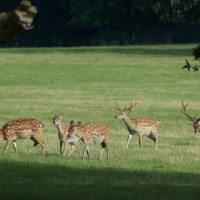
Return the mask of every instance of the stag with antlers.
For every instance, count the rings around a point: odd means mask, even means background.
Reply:
[[[187,107],[189,103],[188,103],[184,105],[183,100],[182,102],[182,113],[187,116],[188,119],[193,122],[194,131],[195,133],[200,132],[200,118],[196,119],[195,117],[191,117],[190,115],[186,113],[186,107]]]
[[[138,118],[130,119],[128,116],[132,109],[134,107],[138,104],[136,102],[133,106],[132,102],[129,108],[120,109],[118,105],[116,105],[116,107],[119,111],[119,113],[114,117],[123,120],[125,124],[127,127],[129,133],[127,141],[126,146],[128,149],[129,142],[133,135],[138,135],[139,137],[139,141],[140,149],[142,149],[142,137],[143,135],[148,137],[154,141],[155,143],[155,148],[157,151],[157,145],[158,141],[157,130],[158,124],[159,122],[152,119],[146,118]]]

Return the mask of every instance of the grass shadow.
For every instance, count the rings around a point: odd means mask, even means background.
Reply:
[[[166,200],[164,199],[176,200],[199,199],[200,191],[199,189],[200,185],[200,176],[196,174],[184,173],[169,173],[154,171],[132,171],[106,167],[100,168],[89,167],[86,169],[81,169],[81,167],[75,169],[66,165],[46,165],[30,162],[25,163],[21,162],[6,161],[0,160],[0,169],[1,173],[0,186],[1,200],[8,199],[49,199],[47,200],[56,199],[69,199],[67,200],[76,199],[101,200],[111,199],[115,200],[128,199],[142,199],[155,200],[159,199]]]

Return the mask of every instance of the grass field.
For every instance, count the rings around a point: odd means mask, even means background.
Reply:
[[[0,143],[0,199],[54,199],[121,200],[139,199],[158,200],[188,200],[199,199],[200,193],[200,134],[194,134],[192,125],[181,112],[181,101],[190,102],[187,111],[193,116],[200,117],[199,85],[200,77],[199,72],[188,72],[180,68],[184,65],[185,58],[194,63],[191,52],[194,45],[168,45],[146,46],[60,48],[0,49],[0,122],[1,126],[10,120],[20,118],[36,118],[42,121],[45,126],[43,138],[46,143],[46,158],[42,157],[41,147],[37,147],[29,156],[27,152],[32,145],[32,140],[18,140],[18,154],[15,155],[11,145],[8,154],[4,154],[5,141]],[[110,155],[110,161],[106,161],[106,154],[103,155],[103,160],[99,162],[97,158],[101,145],[90,145],[90,151],[91,161],[81,159],[82,151],[81,145],[77,145],[76,151],[72,157],[61,158],[59,151],[59,144],[56,127],[52,124],[52,117],[57,114],[63,116],[63,123],[68,123],[73,119],[77,121],[81,120],[83,124],[101,122],[109,123],[110,127],[109,145]],[[154,143],[148,138],[143,138],[143,151],[139,149],[138,139],[136,135],[131,141],[128,149],[124,148],[128,134],[123,122],[114,118],[117,113],[115,106],[116,103],[123,107],[130,105],[131,101],[139,103],[129,117],[149,117],[160,121],[158,133],[159,137],[158,150],[154,151]]]

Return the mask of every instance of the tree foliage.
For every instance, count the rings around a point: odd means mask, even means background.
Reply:
[[[195,64],[195,65],[190,64],[188,60],[186,58],[185,62],[186,60],[186,64],[181,68],[184,69],[186,68],[189,72],[191,68],[192,69],[193,69],[194,72],[198,71],[200,67],[200,65]],[[199,61],[200,61],[200,45],[198,45],[194,48],[193,49],[192,53],[194,57],[194,60]]]
[[[119,44],[139,44],[143,43],[147,44],[158,43],[170,43],[193,42],[197,42],[200,37],[200,27],[198,26],[199,20],[200,0],[115,0],[53,0],[49,1],[41,0],[31,0],[32,4],[36,5],[38,9],[38,13],[34,21],[34,30],[24,32],[16,39],[4,45],[17,45],[21,44],[25,46],[63,46],[86,45]],[[10,2],[5,6],[0,8],[2,12],[6,9],[14,7],[19,0],[0,0],[0,2]]]

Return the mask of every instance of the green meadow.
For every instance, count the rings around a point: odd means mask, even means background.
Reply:
[[[6,155],[4,153],[5,141],[0,141],[0,199],[55,199],[120,200],[129,200],[133,199],[146,200],[188,200],[199,199],[200,193],[200,133],[195,134],[191,123],[182,113],[181,101],[190,102],[186,112],[193,116],[200,117],[200,98],[199,94],[200,72],[187,71],[181,69],[186,59],[195,64],[191,53],[196,44],[189,45],[169,45],[135,46],[91,47],[63,48],[0,48],[0,123],[2,127],[8,121],[19,118],[36,118],[43,122],[45,126],[43,138],[46,144],[46,158],[42,156],[41,148],[39,144],[30,155],[27,154],[29,149],[34,143],[30,140],[17,140],[18,151],[16,155],[11,145]],[[106,161],[106,153],[102,154],[104,159],[98,162],[97,158],[102,146],[95,144],[90,144],[90,161],[81,159],[82,149],[80,144],[76,145],[76,150],[70,158],[61,156],[59,150],[59,142],[56,128],[52,122],[53,115],[63,115],[63,123],[68,124],[71,120],[80,121],[84,124],[101,122],[110,124],[109,148],[110,160]],[[125,146],[128,133],[123,121],[114,118],[118,112],[115,106],[117,104],[123,108],[133,102],[138,104],[130,114],[130,118],[139,117],[148,117],[160,121],[158,132],[159,139],[157,152],[155,151],[153,141],[146,137],[143,138],[143,150],[139,150],[138,137],[133,137],[127,150]],[[67,153],[70,149],[70,145],[67,145]]]

